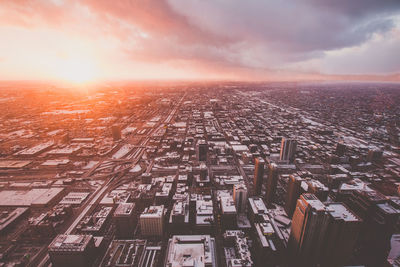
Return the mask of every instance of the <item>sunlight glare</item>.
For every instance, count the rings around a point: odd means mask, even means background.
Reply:
[[[96,73],[95,66],[92,61],[82,58],[69,58],[65,60],[60,64],[60,69],[59,74],[60,78],[66,82],[77,84],[81,84],[95,81]]]

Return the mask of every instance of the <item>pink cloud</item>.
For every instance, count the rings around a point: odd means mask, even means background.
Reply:
[[[350,3],[340,0],[328,5],[314,0],[291,0],[287,2],[265,2],[253,0],[245,1],[234,0],[230,1],[215,0],[211,2],[190,0],[120,0],[116,1],[104,0],[70,0],[66,1],[24,0],[4,0],[0,7],[0,28],[22,27],[34,32],[40,29],[51,30],[68,37],[82,39],[97,51],[97,56],[106,62],[113,56],[120,64],[128,67],[139,62],[156,65],[168,64],[172,67],[182,69],[182,74],[187,69],[205,76],[235,79],[325,79],[366,78],[366,76],[324,75],[315,70],[311,72],[303,72],[284,69],[287,64],[303,62],[314,59],[324,60],[325,52],[360,45],[369,41],[374,34],[385,34],[395,27],[392,17],[400,14],[400,5],[395,1],[389,1],[388,7],[382,7],[377,0],[355,0]],[[400,66],[391,63],[391,72],[400,71]],[[396,79],[399,77],[387,74],[384,79]],[[373,79],[381,79],[372,75]],[[118,78],[118,72],[113,77]]]

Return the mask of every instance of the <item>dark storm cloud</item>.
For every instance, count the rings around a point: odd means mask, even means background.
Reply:
[[[288,1],[258,1],[254,0],[242,1],[226,1],[222,0],[210,1],[184,0],[170,0],[176,11],[192,19],[192,23],[213,32],[233,38],[237,42],[260,42],[270,49],[287,52],[310,52],[318,50],[325,50],[336,49],[359,44],[367,40],[374,33],[387,31],[393,27],[391,15],[398,14],[400,9],[400,1],[379,1],[373,0],[361,1],[322,1],[310,0],[300,1],[296,0]],[[201,15],[197,14],[199,10]]]

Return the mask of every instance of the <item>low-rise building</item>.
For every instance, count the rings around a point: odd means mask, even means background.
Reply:
[[[165,266],[168,267],[194,266],[213,267],[217,266],[217,260],[215,243],[215,239],[210,237],[209,235],[174,235],[169,241],[168,243],[165,260]]]

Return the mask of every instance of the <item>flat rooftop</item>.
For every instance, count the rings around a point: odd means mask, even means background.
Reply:
[[[300,199],[301,199],[306,203],[311,206],[311,207],[317,211],[322,211],[326,210],[326,206],[313,194],[305,193],[307,194],[302,194]]]
[[[162,206],[151,206],[145,209],[141,215],[139,216],[142,218],[160,217],[163,215],[164,209],[164,205],[160,205]]]
[[[23,168],[27,166],[32,163],[32,161],[22,160],[0,160],[0,169],[14,169]]]
[[[166,257],[166,262],[165,266],[170,267],[193,266],[199,267],[210,266],[216,266],[215,249],[215,240],[208,235],[174,235],[169,241]]]
[[[68,164],[71,161],[68,159],[56,159],[52,160],[47,160],[40,165],[42,166],[55,166]]]
[[[127,202],[131,195],[129,192],[129,191],[122,189],[117,189],[110,192],[106,195],[103,198],[100,203],[102,205],[114,205],[115,203],[120,204],[118,203],[123,203]]]
[[[87,192],[70,192],[60,201],[60,205],[61,204],[80,205],[89,195],[91,193]]]
[[[221,209],[223,214],[236,214],[237,211],[236,210],[235,202],[234,202],[232,197],[230,196],[228,197],[221,197],[220,199],[221,205]]]
[[[77,147],[71,147],[61,148],[53,149],[46,153],[49,155],[70,155],[80,150],[82,148],[79,146],[75,146]]]
[[[93,239],[93,235],[65,235],[61,234],[56,237],[49,246],[48,250],[50,251],[48,252],[63,251],[79,251],[83,252],[86,248],[91,240]]]
[[[125,216],[130,215],[134,212],[135,206],[135,204],[133,203],[120,203],[116,209],[114,213],[114,216]]]
[[[13,211],[5,213],[0,213],[0,232],[7,228],[10,225],[26,212],[28,211],[28,208],[17,208],[13,210]]]
[[[350,210],[344,205],[341,203],[331,203],[326,205],[327,209],[331,216],[335,219],[341,220],[349,222],[355,222],[360,221],[361,223],[361,219]]]
[[[27,190],[8,190],[0,191],[0,206],[30,206],[34,205],[39,206],[43,205],[44,206],[48,204],[55,198],[63,192],[64,188],[55,187],[53,188],[38,188]]]
[[[253,198],[249,198],[249,202],[250,206],[255,214],[264,214],[267,210],[267,208],[264,202],[261,198],[255,197]]]
[[[25,149],[14,154],[17,155],[32,156],[43,151],[48,148],[54,145],[54,142],[50,141],[51,142],[42,143],[30,148]]]

